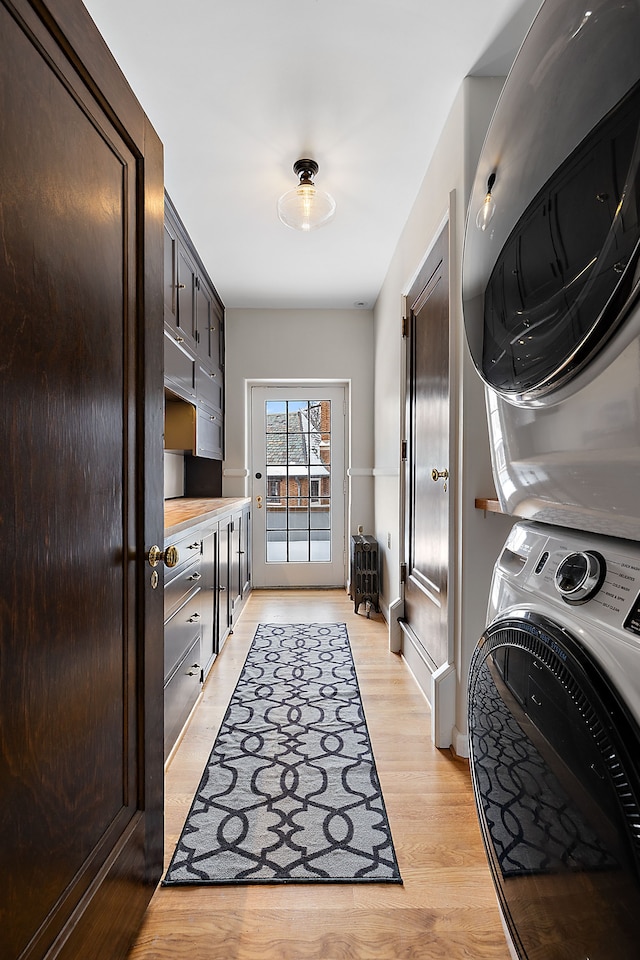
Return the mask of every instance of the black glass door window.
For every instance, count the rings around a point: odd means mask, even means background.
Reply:
[[[524,395],[545,392],[567,379],[606,343],[620,319],[620,311],[632,292],[640,245],[638,198],[640,167],[640,89],[639,85],[599,124],[546,183],[518,221],[495,264],[485,291],[483,353],[480,363],[484,380],[500,392]]]
[[[637,727],[605,677],[581,645],[561,629],[530,613],[521,619],[500,621],[488,629],[478,646],[471,665],[469,710],[472,778],[481,827],[500,902],[516,948],[522,960],[561,960],[588,957],[592,960],[637,960],[637,919],[640,914],[640,782],[638,772],[640,741]]]

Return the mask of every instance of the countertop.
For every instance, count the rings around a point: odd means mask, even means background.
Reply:
[[[228,498],[179,498],[164,501],[164,517],[165,537],[175,535],[187,529],[197,521],[204,521],[213,520],[245,505],[250,502],[250,498],[244,497]]]

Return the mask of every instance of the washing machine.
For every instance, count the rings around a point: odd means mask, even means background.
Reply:
[[[512,957],[523,960],[636,960],[640,955],[640,571],[640,544],[523,520],[514,525],[495,567],[489,603],[488,624],[472,656],[469,687],[470,764],[480,824]]]
[[[486,385],[489,431],[497,493],[504,511],[518,516],[640,541],[640,138],[640,0],[545,0],[516,58],[499,99],[481,154],[470,200],[463,253],[463,310],[468,343],[475,366]]]

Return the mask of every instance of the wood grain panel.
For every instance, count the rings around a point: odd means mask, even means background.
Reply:
[[[449,232],[448,223],[438,237],[407,298],[409,313],[406,428],[408,445],[406,510],[407,568],[404,596],[404,617],[416,638],[436,668],[446,663],[449,656],[448,604],[449,576],[449,503],[451,478],[432,480],[432,470],[449,472],[449,267],[448,254]]]
[[[106,51],[82,6],[70,0],[54,6],[86,33],[74,51],[47,3],[0,2],[0,86],[4,92],[0,123],[0,219],[3,225],[0,258],[0,394],[4,467],[0,475],[0,523],[6,567],[0,599],[0,737],[2,808],[0,831],[4,879],[0,901],[3,957],[37,960],[51,950],[62,960],[85,954],[82,931],[90,935],[92,959],[123,956],[147,896],[145,884],[158,872],[146,855],[155,804],[155,831],[161,833],[161,791],[148,793],[144,745],[154,725],[143,694],[142,675],[154,676],[153,657],[144,663],[145,606],[137,557],[145,553],[139,538],[149,514],[140,500],[145,409],[161,411],[161,379],[156,383],[154,400],[145,408],[146,321],[154,321],[161,343],[161,316],[151,295],[145,315],[145,283],[159,284],[162,259],[155,260],[145,191],[146,160],[131,145],[141,126],[147,140],[149,193],[163,162],[157,139],[129,93],[122,113],[138,115],[134,138],[114,118],[117,104],[98,97],[97,83],[88,84],[93,55]],[[123,912],[118,928],[96,941],[95,931],[112,927],[106,909],[88,909],[104,882],[104,904]],[[160,596],[149,603],[150,621],[163,618]],[[161,489],[157,488],[156,523],[161,520]],[[116,71],[113,61],[106,57],[99,70]],[[161,666],[154,697],[161,702]],[[161,771],[161,739],[154,762]],[[160,462],[160,431],[154,440]]]

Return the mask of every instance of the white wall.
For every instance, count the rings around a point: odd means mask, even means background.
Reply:
[[[226,408],[225,412],[226,444],[223,472],[223,496],[250,496],[249,457],[249,412],[247,406],[247,385],[253,381],[295,382],[306,380],[348,382],[350,394],[349,448],[347,452],[347,467],[351,472],[349,486],[350,510],[348,535],[356,532],[357,524],[363,524],[366,533],[372,533],[374,517],[373,486],[373,313],[367,310],[297,310],[229,309],[226,313]]]
[[[466,753],[466,680],[470,656],[484,624],[491,569],[512,522],[507,518],[484,514],[474,508],[475,497],[491,496],[494,490],[491,472],[483,388],[469,358],[464,335],[461,300],[461,263],[467,201],[484,136],[504,80],[500,78],[466,78],[457,96],[398,245],[374,311],[375,363],[375,533],[384,551],[383,602],[386,606],[400,596],[400,482],[399,457],[402,414],[403,362],[400,324],[402,296],[407,290],[451,206],[451,245],[450,278],[452,375],[451,506],[454,511],[454,537],[450,559],[451,625],[457,688],[456,725],[451,739],[459,753]],[[391,532],[391,550],[386,549],[387,533]]]

